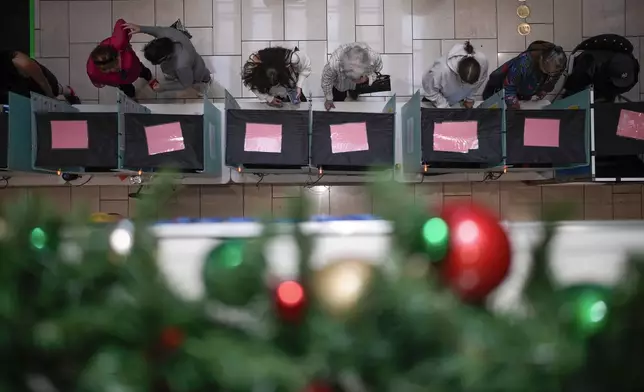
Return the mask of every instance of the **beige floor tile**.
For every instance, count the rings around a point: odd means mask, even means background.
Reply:
[[[30,190],[31,195],[45,199],[49,205],[54,206],[59,213],[69,213],[71,209],[71,186],[58,186],[56,187],[35,187]]]
[[[585,207],[584,194],[584,186],[546,186],[542,188],[542,196],[543,210],[544,214],[550,212],[562,212],[567,215],[561,217],[562,220],[583,220]]]
[[[242,217],[244,208],[243,203],[244,190],[242,185],[220,186],[207,186],[205,185],[201,187],[201,217],[221,218]]]
[[[177,190],[167,201],[161,203],[159,207],[159,218],[168,219],[180,217],[193,218],[201,218],[201,186],[187,186]]]
[[[290,218],[289,214],[291,213],[293,205],[299,198],[274,198],[272,201],[272,216],[277,219],[282,218]]]
[[[302,192],[303,196],[308,198],[309,202],[310,211],[311,215],[330,215],[330,186],[315,186],[310,188],[304,188]]]
[[[121,186],[100,186],[100,200],[128,200],[129,187],[125,185]]]
[[[616,194],[641,194],[642,192],[642,186],[638,184],[621,184],[617,185],[613,185],[613,193]]]
[[[260,185],[259,187],[255,185],[244,185],[243,212],[243,217],[260,218],[270,216],[272,212],[272,185]]]
[[[470,195],[445,195],[443,199],[443,201],[444,205],[457,204],[471,204],[472,202],[472,196]]]
[[[123,217],[129,217],[129,207],[128,200],[101,200],[99,210],[103,213],[115,213],[120,215]]]
[[[330,188],[330,214],[334,216],[338,216],[356,214],[371,214],[373,210],[371,195],[368,188],[364,186],[349,186],[337,185]]]
[[[453,182],[455,183],[449,182],[451,183],[443,183],[443,192],[445,196],[468,196],[472,194],[472,184],[469,182],[461,182],[463,183]]]
[[[592,185],[586,185],[584,188],[584,218],[587,220],[613,220],[613,199],[612,186],[606,186],[600,185],[596,186]]]
[[[613,194],[613,220],[619,220],[642,219],[642,198],[641,194]]]
[[[504,220],[517,221],[527,221],[540,220],[542,211],[541,188],[537,186],[529,186],[516,182],[501,182],[500,187],[501,218]]]
[[[425,184],[415,184],[415,204],[425,206],[429,210],[430,210],[434,213],[438,213],[442,207],[443,201],[443,184],[439,183],[429,183]]]
[[[74,208],[78,208],[84,205],[90,212],[98,212],[100,209],[100,186],[85,186],[81,187],[71,187],[71,204]]]
[[[295,185],[272,185],[272,198],[281,198],[300,197],[302,194],[302,187]]]
[[[472,201],[487,208],[497,216],[500,216],[500,183],[496,182],[477,182],[479,183],[472,182]]]

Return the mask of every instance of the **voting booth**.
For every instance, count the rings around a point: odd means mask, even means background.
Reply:
[[[321,172],[342,173],[364,172],[372,170],[389,170],[393,168],[394,164],[395,134],[395,118],[396,104],[394,95],[386,104],[380,113],[328,111],[312,111],[311,165]]]
[[[246,170],[254,172],[271,173],[303,173],[309,165],[309,144],[311,107],[309,103],[304,103],[297,106],[288,105],[290,110],[280,110],[268,108],[260,109],[242,109],[233,96],[226,92],[225,108],[226,126],[226,165],[241,172]]]
[[[33,166],[37,169],[53,172],[85,173],[109,172],[118,169],[118,117],[114,107],[112,111],[100,112],[81,112],[76,108],[64,102],[32,93],[31,98],[31,108],[32,116],[31,129],[35,145],[33,151]]]
[[[594,105],[594,133],[592,172],[594,180],[603,182],[634,181],[640,182],[644,180],[644,102],[629,102],[627,103],[598,103]]]
[[[9,129],[9,113],[0,113],[0,170],[7,170],[8,168]]]
[[[187,174],[198,175],[208,174],[216,176],[221,175],[220,155],[221,151],[221,112],[205,97],[203,103],[203,114],[194,114],[172,113],[171,107],[166,109],[161,113],[154,112],[148,108],[138,104],[119,92],[118,105],[119,131],[121,138],[119,149],[119,168],[126,171],[153,172],[165,170]]]
[[[502,95],[495,95],[474,109],[455,108],[441,109],[426,106],[421,101],[421,96],[419,91],[401,108],[402,172],[407,174],[416,173],[447,173],[461,171],[481,171],[492,170],[503,166],[503,106]]]

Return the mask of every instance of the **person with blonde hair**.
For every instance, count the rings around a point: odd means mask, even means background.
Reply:
[[[438,108],[447,108],[462,102],[463,107],[472,108],[474,103],[474,95],[484,83],[487,77],[488,67],[488,61],[483,53],[474,49],[470,42],[466,40],[465,44],[457,44],[444,56],[437,60],[429,71],[424,75],[422,83],[425,94],[425,99]]]
[[[322,87],[325,97],[325,107],[327,111],[335,107],[333,102],[338,101],[344,101],[349,97],[355,100],[358,95],[356,87],[360,85],[371,85],[377,78],[377,74],[382,70],[383,64],[380,54],[364,43],[349,43],[341,46],[334,51],[323,70],[322,77]]]

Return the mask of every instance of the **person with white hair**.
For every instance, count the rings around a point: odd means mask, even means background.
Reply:
[[[345,101],[348,96],[355,100],[358,95],[356,90],[356,86],[363,84],[370,86],[376,79],[383,66],[380,54],[364,43],[352,43],[348,44],[344,44],[334,51],[323,70],[322,77],[322,87],[325,97],[325,107],[327,111],[335,107],[333,102],[338,101]]]

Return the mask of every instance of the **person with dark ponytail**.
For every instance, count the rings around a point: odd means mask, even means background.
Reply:
[[[248,88],[261,100],[272,106],[281,107],[284,102],[306,102],[306,98],[302,93],[302,88],[305,80],[311,73],[311,63],[309,58],[297,48],[291,49],[280,47],[269,47],[261,50],[250,56],[249,60],[243,65],[242,78],[243,84]]]
[[[567,56],[561,47],[546,41],[535,41],[523,53],[508,61],[491,74],[483,94],[485,100],[500,90],[505,89],[505,100],[508,108],[520,109],[520,101],[528,101],[535,97],[542,99],[553,90],[559,79],[567,67]]]
[[[473,107],[475,94],[483,84],[487,76],[488,68],[488,61],[482,52],[476,52],[470,42],[466,40],[465,44],[457,44],[444,56],[437,60],[429,71],[424,75],[422,83],[425,94],[425,101],[430,101],[436,108],[447,108],[459,103],[468,108]]]

